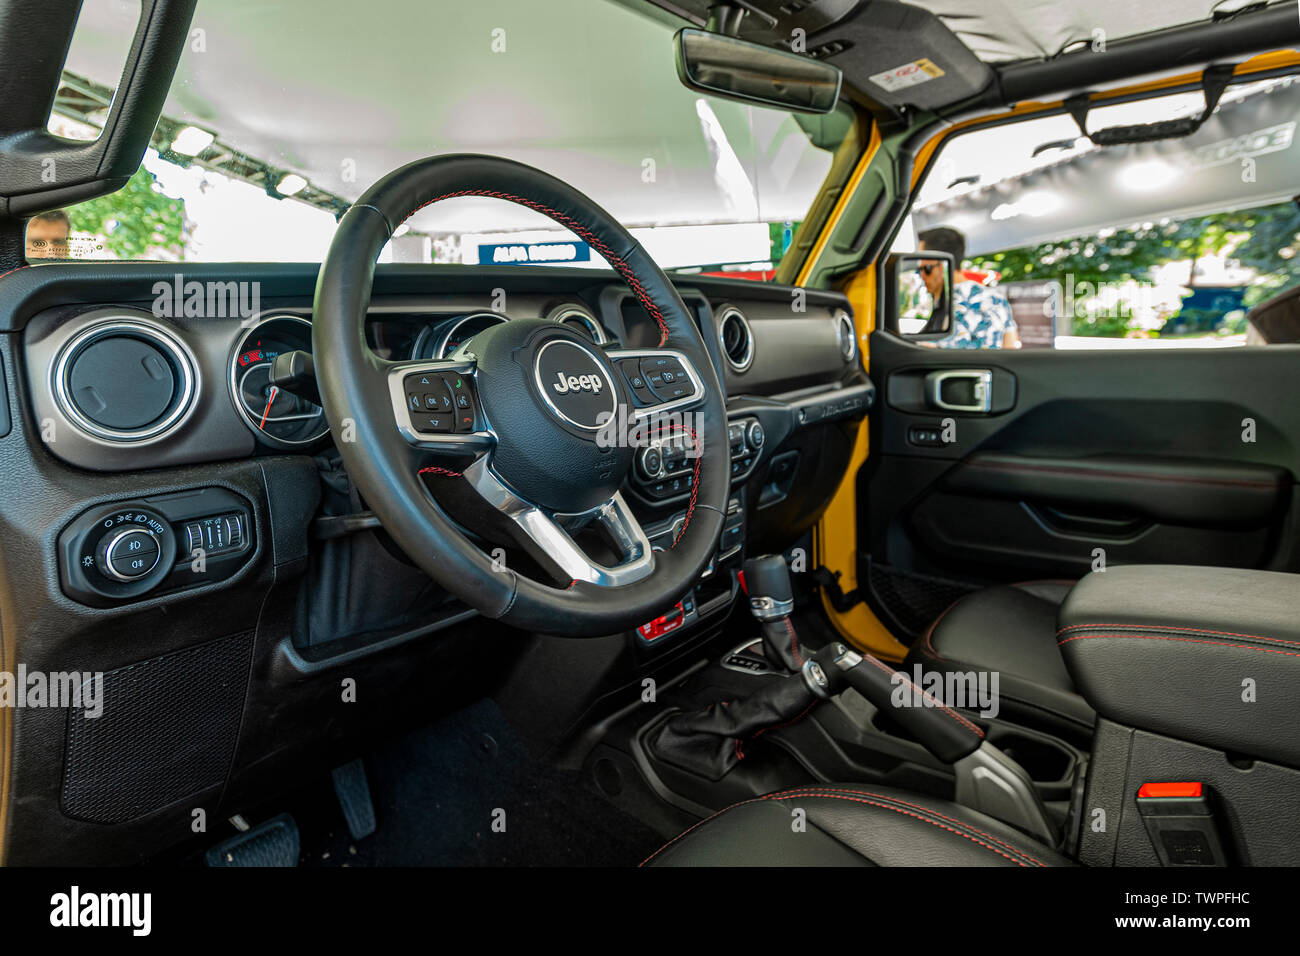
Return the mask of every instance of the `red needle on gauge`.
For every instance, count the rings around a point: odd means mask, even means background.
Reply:
[[[268,401],[261,420],[259,424],[259,429],[264,431],[264,426],[270,411],[272,405],[278,393],[278,386],[272,386],[269,395]]]

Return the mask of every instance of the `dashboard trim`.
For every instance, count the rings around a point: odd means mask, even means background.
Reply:
[[[55,360],[51,363],[48,384],[55,406],[68,423],[96,443],[111,446],[145,446],[157,442],[181,427],[195,410],[202,383],[196,358],[182,340],[156,321],[140,317],[109,313],[87,313],[82,319],[89,319],[89,324],[82,326],[59,345]],[[180,394],[174,409],[158,422],[136,431],[122,431],[95,424],[80,412],[68,391],[69,363],[82,347],[116,331],[125,331],[141,335],[166,349],[177,363],[182,374]]]

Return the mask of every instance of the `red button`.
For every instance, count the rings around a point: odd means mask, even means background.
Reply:
[[[1202,796],[1202,782],[1159,782],[1157,783],[1146,783],[1141,786],[1138,792],[1138,798],[1150,798],[1189,797],[1198,798]]]
[[[638,631],[644,640],[651,641],[675,630],[684,623],[684,615],[681,603],[679,601],[670,612],[638,627]]]

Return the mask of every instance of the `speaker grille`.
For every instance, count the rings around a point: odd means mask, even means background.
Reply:
[[[254,633],[250,631],[104,673],[102,715],[88,718],[83,710],[70,710],[62,800],[65,815],[97,823],[121,823],[144,815],[225,780],[234,752],[247,682]]]

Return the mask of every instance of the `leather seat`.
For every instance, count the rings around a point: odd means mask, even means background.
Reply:
[[[998,671],[1000,718],[1054,733],[1084,744],[1090,739],[1096,714],[1078,692],[1068,672],[1057,642],[1057,612],[1074,582],[1066,581],[1038,581],[988,588],[962,597],[941,614],[909,651],[903,668],[910,672],[914,665],[937,671]]]
[[[952,803],[889,788],[827,783],[783,791],[741,802],[720,812],[684,832],[644,862],[650,866],[1072,866],[1067,858],[998,821]],[[797,808],[806,812],[804,831],[798,832],[793,825]]]

